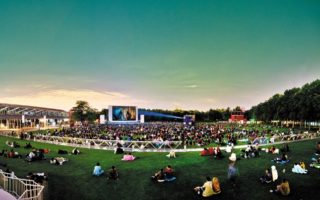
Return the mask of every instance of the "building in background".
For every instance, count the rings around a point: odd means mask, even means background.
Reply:
[[[21,105],[12,104],[0,103],[0,130],[34,129],[58,127],[64,125],[68,125],[69,121],[68,117],[69,117],[67,112],[63,110],[56,109],[31,106]]]

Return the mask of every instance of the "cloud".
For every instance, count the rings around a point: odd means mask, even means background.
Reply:
[[[190,85],[184,86],[187,88],[195,88],[199,87],[195,84]]]
[[[50,89],[52,90],[40,91],[34,93],[4,97],[0,97],[0,102],[3,103],[19,104],[45,107],[61,109],[68,110],[72,108],[77,100],[81,100],[88,101],[91,106],[98,109],[106,108],[110,105],[137,105],[146,104],[149,102],[144,100],[131,98],[131,97],[125,94],[117,92],[107,91],[100,91],[85,89],[78,89],[74,90],[68,89]]]

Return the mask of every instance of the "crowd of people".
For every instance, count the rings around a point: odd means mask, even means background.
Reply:
[[[236,145],[240,141],[244,141],[253,142],[255,138],[267,136],[274,140],[275,136],[284,135],[289,135],[295,133],[293,130],[287,129],[277,129],[266,126],[260,126],[258,125],[254,126],[234,124],[214,123],[201,123],[191,126],[187,126],[181,123],[159,123],[131,124],[118,125],[118,124],[78,126],[53,130],[48,130],[46,133],[42,132],[35,132],[23,133],[19,136],[22,138],[30,138],[47,139],[40,136],[46,135],[48,136],[67,137],[72,138],[91,139],[133,141],[152,141],[160,144],[173,141],[182,141],[185,146],[194,147],[200,147],[212,144],[227,145],[225,144]]]

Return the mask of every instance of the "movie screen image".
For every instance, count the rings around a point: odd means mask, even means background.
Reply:
[[[136,107],[130,106],[113,106],[112,109],[112,120],[115,121],[136,121]]]

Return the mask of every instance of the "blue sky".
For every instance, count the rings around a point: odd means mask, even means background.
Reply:
[[[299,1],[267,0],[244,1],[186,0],[162,0],[74,1],[69,0],[61,1],[56,0],[18,1],[0,0],[0,84],[2,88],[0,102],[25,104],[67,109],[71,108],[78,99],[87,100],[94,107],[100,109],[109,105],[120,104],[137,105],[141,107],[173,109],[177,108],[206,110],[210,108],[233,107],[239,105],[248,109],[277,93],[282,93],[286,89],[299,86],[319,78],[320,70],[320,1],[312,0]]]

